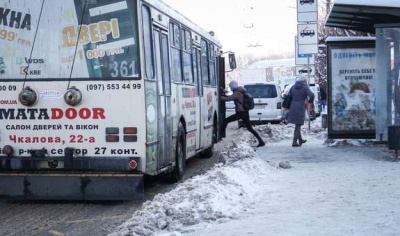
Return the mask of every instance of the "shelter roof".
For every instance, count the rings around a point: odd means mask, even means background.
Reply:
[[[400,1],[396,0],[373,0],[375,1],[367,0],[335,0],[326,22],[324,26],[350,29],[375,34],[375,24],[385,24],[400,23]]]

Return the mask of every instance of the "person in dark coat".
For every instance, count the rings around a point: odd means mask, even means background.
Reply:
[[[232,115],[226,118],[223,123],[223,130],[225,130],[228,124],[229,123],[240,119],[244,122],[243,123],[247,129],[249,131],[256,137],[259,143],[258,143],[257,147],[260,147],[265,146],[265,143],[259,135],[252,127],[251,122],[250,124],[249,112],[243,108],[244,98],[244,94],[246,91],[245,87],[239,86],[238,87],[238,83],[234,80],[232,80],[229,84],[230,89],[233,93],[229,96],[221,96],[221,100],[226,102],[227,101],[234,101],[235,107],[235,114]]]
[[[301,126],[304,125],[306,108],[306,102],[313,104],[314,98],[314,94],[309,87],[307,83],[307,78],[303,76],[298,78],[296,82],[292,87],[290,91],[292,95],[292,99],[290,107],[290,111],[288,117],[288,123],[296,124],[295,125],[294,135],[292,145],[294,147],[298,147],[307,141],[304,139],[302,139],[301,132]]]
[[[325,89],[322,87],[320,87],[321,104],[321,108],[323,112],[325,109],[325,107],[327,103],[327,95]]]

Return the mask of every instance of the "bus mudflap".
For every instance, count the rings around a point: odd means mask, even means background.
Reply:
[[[86,201],[109,200],[143,200],[144,196],[143,174],[130,174],[78,173],[45,173],[0,173],[0,199],[15,200],[82,200]]]

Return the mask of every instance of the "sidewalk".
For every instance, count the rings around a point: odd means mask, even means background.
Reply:
[[[311,235],[315,236],[324,235],[357,235],[361,236],[370,235],[400,235],[400,191],[399,184],[400,168],[399,163],[393,161],[394,156],[388,149],[386,145],[375,145],[361,142],[357,140],[338,141],[334,146],[327,146],[319,136],[308,133],[303,137],[309,140],[301,147],[291,147],[291,138],[275,143],[270,143],[256,150],[257,154],[277,168],[280,161],[289,161],[292,169],[281,169],[270,175],[270,179],[261,186],[262,190],[261,195],[254,207],[243,214],[240,218],[220,224],[204,225],[199,229],[184,235],[238,235],[276,236],[281,235]]]
[[[132,218],[119,227],[113,236],[129,235],[186,236],[241,236],[245,235],[260,236],[379,236],[400,235],[400,190],[399,185],[400,163],[393,161],[394,157],[393,152],[389,151],[386,145],[376,145],[360,140],[332,141],[332,146],[325,144],[326,131],[321,129],[318,122],[313,122],[311,129],[303,128],[302,135],[308,141],[300,147],[291,147],[291,141],[294,129],[293,125],[264,125],[255,127],[266,143],[265,147],[251,148],[258,143],[254,136],[244,128],[238,130],[236,125],[230,126],[226,137],[216,146],[219,151],[219,161],[209,171],[181,182],[172,191],[154,196],[152,201],[143,204],[143,209],[135,213]],[[279,168],[279,162],[288,161],[293,168],[285,169]]]

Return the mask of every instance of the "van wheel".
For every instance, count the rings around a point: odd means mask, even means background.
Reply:
[[[178,129],[178,133],[176,146],[175,161],[175,165],[173,171],[170,173],[168,178],[170,181],[175,183],[181,180],[183,176],[185,168],[185,161],[186,163],[185,149],[186,145],[185,140],[186,142],[185,131],[183,126],[180,122]]]

